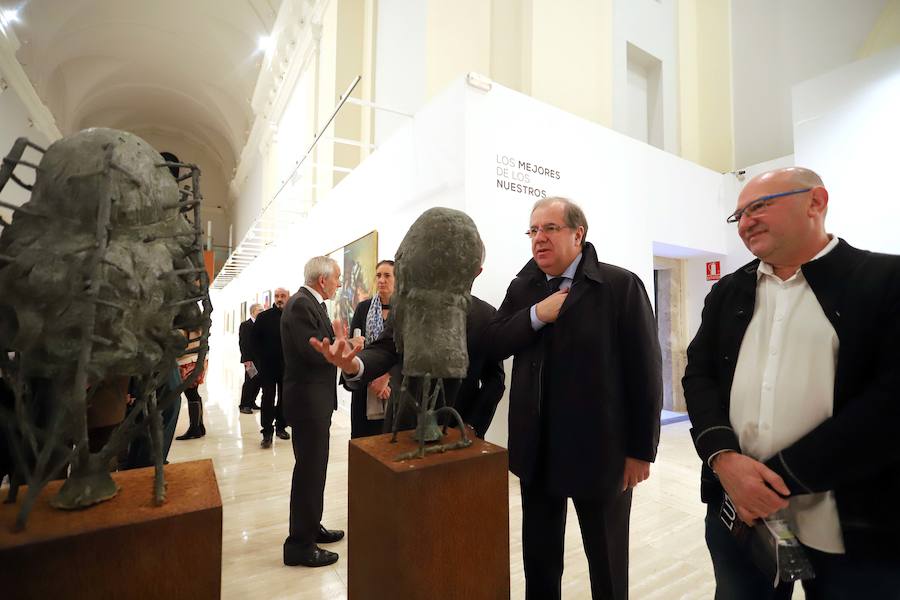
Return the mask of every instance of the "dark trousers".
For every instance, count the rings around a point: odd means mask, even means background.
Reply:
[[[268,382],[261,385],[262,392],[261,405],[261,433],[265,436],[271,436],[276,428],[280,430],[286,428],[286,423],[283,415],[282,406],[282,386],[281,382]],[[276,387],[277,389],[277,403],[276,400]]]
[[[861,558],[825,553],[805,548],[816,575],[814,579],[802,582],[807,600],[856,600],[861,599],[900,600],[900,558],[882,556]],[[706,539],[712,560],[716,581],[716,600],[783,600],[791,598],[794,584],[783,584],[774,589],[739,546],[719,518],[719,505],[709,504],[706,520]]]
[[[632,495],[630,490],[610,498],[573,498],[582,534],[583,545],[589,566],[592,596],[594,600],[607,599],[626,600],[628,589],[628,557],[629,523]],[[540,483],[521,486],[523,518],[523,553],[526,584],[526,600],[552,600],[561,598],[561,579],[563,570],[564,539],[568,498],[548,493]]]
[[[306,419],[297,421],[292,427],[293,433],[292,442],[295,459],[290,498],[289,542],[304,547],[314,546],[323,512],[324,493],[329,451],[331,416],[325,419]]]
[[[245,379],[242,386],[241,397],[239,407],[253,407],[261,388],[260,379],[258,375],[252,379],[245,371]]]

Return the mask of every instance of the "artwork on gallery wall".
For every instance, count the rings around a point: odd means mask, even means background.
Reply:
[[[247,309],[247,302],[242,302],[240,305],[240,322],[242,323],[247,320],[248,316]]]
[[[349,326],[355,307],[362,301],[370,298],[374,292],[374,283],[378,252],[377,231],[373,231],[328,255],[341,265],[343,283],[335,295],[335,299],[326,303],[332,319],[339,319]]]
[[[260,302],[262,305],[262,309],[265,310],[269,309],[271,306],[271,297],[272,299],[271,293],[268,289],[260,294],[261,298]]]

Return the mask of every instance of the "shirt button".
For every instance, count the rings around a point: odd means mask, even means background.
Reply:
[[[774,356],[777,355],[777,349],[774,349],[774,348],[770,350],[770,354]]]
[[[761,430],[764,431],[769,431],[770,427],[771,426],[767,423],[763,423],[761,426]]]
[[[766,383],[763,387],[764,387],[765,390],[771,390],[772,388],[771,384]]]
[[[775,318],[776,321],[782,321],[784,317],[783,316],[782,314],[777,314]]]

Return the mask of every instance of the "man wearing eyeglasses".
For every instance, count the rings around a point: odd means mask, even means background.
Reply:
[[[514,358],[509,411],[509,468],[520,478],[523,512],[523,552],[527,599],[560,599],[567,500],[572,499],[579,519],[594,598],[628,598],[628,529],[633,487],[646,479],[658,445],[662,397],[661,362],[655,320],[644,286],[634,273],[599,261],[594,246],[585,241],[588,225],[582,209],[566,198],[546,198],[534,204],[528,229],[533,257],[511,282],[504,300],[485,337],[494,344],[490,354]]]
[[[739,196],[737,209],[726,221],[736,223],[740,238],[757,259],[720,280],[707,296],[699,330],[688,350],[688,364],[683,381],[696,449],[703,462],[701,494],[707,504],[706,537],[716,576],[717,598],[759,600],[790,597],[793,584],[781,584],[776,590],[740,549],[719,517],[724,488],[734,503],[739,517],[748,524],[786,509],[794,533],[806,549],[816,577],[802,582],[807,598],[900,598],[900,511],[900,452],[896,434],[900,413],[900,257],[859,250],[825,231],[829,195],[817,173],[799,167],[766,172],[750,180]]]

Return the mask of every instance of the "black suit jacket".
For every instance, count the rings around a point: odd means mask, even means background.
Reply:
[[[250,318],[240,324],[239,329],[239,347],[241,356],[240,360],[242,363],[254,360],[253,355],[252,343],[251,336],[254,323]]]
[[[283,408],[286,421],[293,426],[298,420],[329,418],[331,413],[337,409],[337,396],[336,392],[337,368],[328,363],[323,356],[310,346],[309,339],[314,337],[320,340],[326,337],[334,340],[334,333],[326,311],[304,286],[286,302],[281,324],[282,341],[285,360]]]
[[[251,330],[251,346],[254,363],[259,373],[260,380],[262,384],[281,383],[283,377],[284,365],[281,337],[281,328],[282,310],[274,306],[258,314],[256,321]]]
[[[782,477],[793,495],[834,490],[847,553],[871,551],[899,555],[896,539],[900,532],[900,516],[895,503],[900,494],[900,445],[896,444],[900,407],[900,257],[859,250],[842,241],[825,256],[801,266],[802,273],[838,336],[839,346],[835,375],[833,416],[765,463]],[[695,445],[704,465],[701,477],[701,495],[705,502],[721,502],[721,484],[706,464],[713,453],[726,449],[741,451],[729,419],[731,386],[741,344],[755,307],[758,259],[721,279],[706,297],[701,326],[688,349],[688,362],[683,382]]]
[[[655,459],[659,435],[662,396],[661,361],[655,320],[644,286],[636,275],[619,267],[598,262],[593,245],[587,242],[571,288],[556,322],[535,332],[531,327],[530,307],[549,295],[546,277],[532,258],[511,283],[500,309],[485,333],[491,354],[503,357],[514,356],[509,413],[509,447],[510,469],[526,484],[539,481],[552,493],[566,496],[607,497],[621,490],[625,456],[650,461]]]
[[[502,398],[505,388],[505,374],[502,361],[495,359],[491,360],[488,355],[485,333],[488,326],[497,312],[495,308],[488,303],[473,295],[467,315],[466,328],[469,363],[466,377],[462,382],[456,396],[454,405],[466,423],[472,425],[479,437],[483,438],[492,421],[498,404]]]
[[[501,360],[490,360],[486,346],[485,329],[496,311],[491,305],[473,295],[467,314],[466,330],[469,365],[466,378],[461,382],[455,396],[447,399],[460,414],[464,422],[473,426],[478,436],[483,438],[493,418],[496,408],[505,390],[505,374]],[[402,354],[398,353],[393,336],[393,320],[389,317],[381,336],[358,354],[365,367],[363,375],[359,381],[348,385],[351,390],[368,383],[392,369],[395,365],[402,364]],[[390,427],[390,423],[386,423],[385,428]]]

